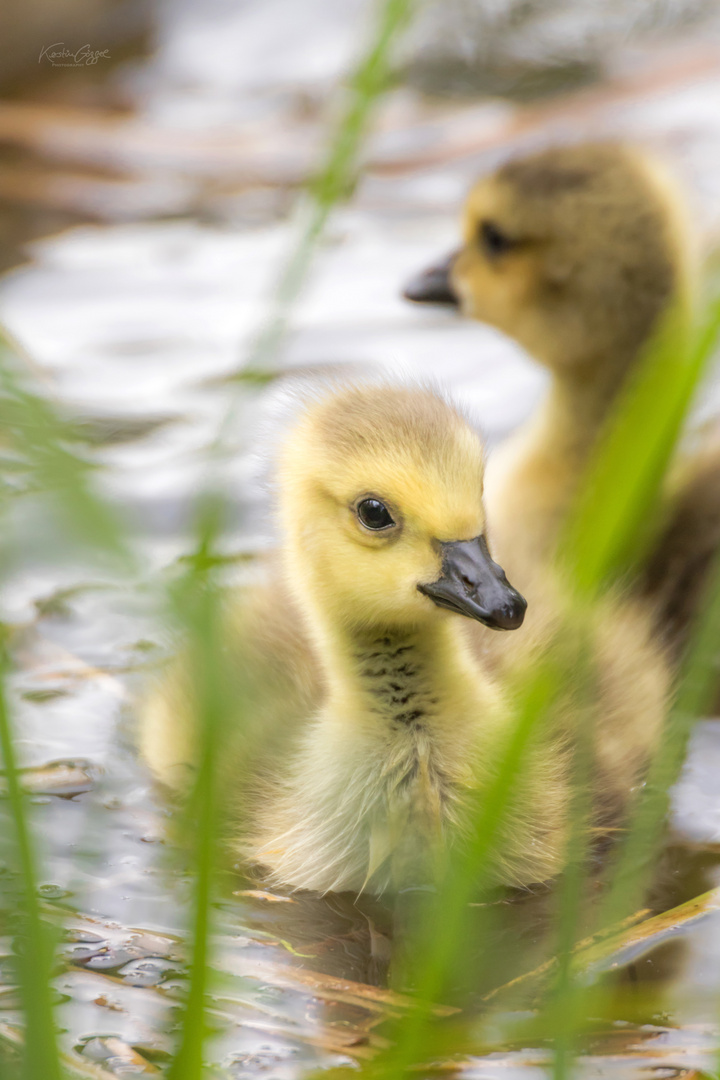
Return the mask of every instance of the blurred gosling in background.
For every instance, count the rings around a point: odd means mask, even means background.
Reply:
[[[443,302],[458,305],[463,313],[497,327],[515,339],[553,374],[549,393],[535,415],[492,456],[487,472],[486,499],[495,551],[532,600],[531,574],[553,553],[559,530],[576,494],[593,447],[626,379],[672,302],[689,312],[695,275],[695,255],[683,197],[663,166],[648,154],[627,146],[608,143],[556,147],[512,161],[482,180],[471,191],[464,210],[463,248],[407,285],[405,297],[420,302]],[[699,598],[708,564],[720,541],[720,452],[712,447],[686,465],[667,496],[664,524],[640,586],[653,598],[665,636],[678,648]]]

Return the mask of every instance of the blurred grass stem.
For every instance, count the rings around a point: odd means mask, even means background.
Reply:
[[[41,920],[38,897],[37,862],[26,807],[26,797],[19,782],[12,727],[5,687],[8,663],[4,645],[0,651],[0,741],[13,831],[19,904],[16,912],[19,928],[17,933],[15,950],[25,1016],[26,1032],[24,1043],[22,1072],[23,1080],[60,1080],[62,1073],[55,1033],[51,980],[53,968],[54,938],[49,927]]]

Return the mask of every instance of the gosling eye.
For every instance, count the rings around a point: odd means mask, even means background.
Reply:
[[[503,255],[513,247],[515,242],[496,225],[490,221],[486,220],[481,223],[479,233],[479,237],[481,245],[486,254],[491,258]]]
[[[383,502],[373,497],[367,497],[358,503],[356,510],[357,515],[361,523],[367,528],[374,531],[389,529],[396,524],[387,508]]]

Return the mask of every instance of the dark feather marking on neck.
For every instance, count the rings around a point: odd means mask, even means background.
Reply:
[[[377,702],[372,708],[373,712],[387,717],[391,722],[415,729],[420,729],[422,719],[428,715],[428,708],[437,705],[437,698],[431,695],[427,680],[423,678],[419,657],[413,657],[417,647],[405,637],[386,636],[369,640],[367,647],[356,647],[355,652],[359,676],[367,691]]]

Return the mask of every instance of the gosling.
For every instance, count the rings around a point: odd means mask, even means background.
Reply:
[[[516,340],[553,375],[548,394],[538,411],[489,461],[485,496],[496,552],[523,588],[533,567],[547,562],[580,484],[592,449],[626,379],[672,303],[685,315],[692,307],[697,255],[682,194],[662,164],[649,154],[627,146],[608,143],[555,147],[508,163],[473,187],[464,208],[463,248],[407,285],[404,296],[417,302],[453,303],[469,316],[494,325]],[[666,502],[667,523],[641,577],[640,588],[657,604],[659,624],[677,645],[695,607],[711,557],[720,542],[720,454],[717,447],[687,467]]]
[[[490,782],[514,716],[511,680],[491,674],[493,663],[471,631],[515,630],[524,622],[525,602],[489,554],[483,505],[483,448],[477,433],[456,409],[430,390],[383,386],[351,386],[310,403],[282,445],[278,471],[282,547],[266,578],[232,602],[226,642],[241,673],[246,698],[275,732],[274,749],[242,795],[242,831],[234,830],[231,848],[262,868],[268,882],[317,891],[381,892],[434,879],[447,851],[466,836],[468,807]],[[592,712],[597,826],[624,806],[660,726],[664,701],[662,668],[641,633],[619,643],[620,667],[610,657],[616,638],[600,642]],[[563,865],[572,781],[568,748],[575,725],[565,702],[534,743],[490,857],[495,883],[518,886],[550,880]],[[188,786],[196,745],[190,693],[181,663],[175,664],[144,706],[140,739],[141,751],[160,780],[181,792]],[[236,776],[235,761],[227,754],[226,774]]]

